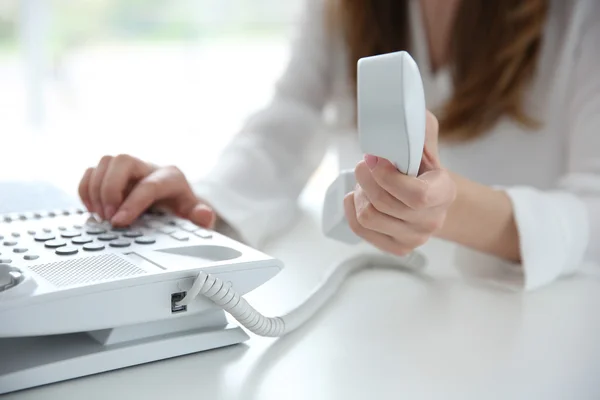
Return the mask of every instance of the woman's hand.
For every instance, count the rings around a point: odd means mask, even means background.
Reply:
[[[441,167],[438,152],[438,120],[428,112],[425,148],[418,177],[410,177],[399,172],[389,161],[369,155],[355,169],[357,184],[355,191],[348,194],[345,199],[345,212],[351,228],[355,233],[381,250],[397,255],[405,255],[423,244],[443,227],[448,208],[454,201],[456,194],[455,184],[449,173]]]
[[[182,218],[188,219],[195,224],[208,228],[212,228],[215,222],[215,215],[211,208],[196,197],[183,173],[177,167],[158,167],[128,155],[120,155],[115,157],[109,156],[104,156],[97,166],[86,170],[80,182],[79,189],[79,194],[88,211],[95,213],[101,218],[109,221],[116,226],[123,226],[131,223],[148,208],[156,205],[167,209]]]

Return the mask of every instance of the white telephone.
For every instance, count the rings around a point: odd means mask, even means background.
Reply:
[[[224,236],[161,212],[150,211],[128,228],[117,229],[77,208],[41,212],[9,213],[0,216],[0,394],[69,379],[242,342],[249,338],[243,329],[226,322],[225,311],[251,332],[266,336],[281,336],[299,327],[322,307],[349,275],[370,265],[405,267],[394,257],[386,255],[355,257],[335,266],[306,301],[285,316],[269,318],[258,313],[241,296],[259,286],[277,274],[283,266],[280,261]],[[358,104],[361,147],[365,152],[389,159],[403,172],[414,175],[418,171],[425,135],[425,105],[422,85],[417,66],[406,51],[361,59],[358,64]],[[323,228],[327,235],[348,242],[358,241],[344,224],[343,198],[354,186],[351,173],[344,173],[331,185],[325,201]],[[423,266],[421,259],[413,267]]]

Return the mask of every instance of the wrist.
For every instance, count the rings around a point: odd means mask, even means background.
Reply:
[[[460,242],[464,228],[464,223],[472,220],[472,208],[469,204],[473,202],[473,182],[469,182],[457,174],[450,172],[450,176],[454,182],[456,190],[455,199],[448,208],[445,221],[437,236],[443,239],[451,241]]]
[[[455,200],[448,209],[445,222],[437,237],[512,261],[520,261],[520,254],[518,232],[514,217],[512,203],[505,191],[497,189],[471,181],[461,176],[452,173],[450,174],[456,185],[456,195]]]

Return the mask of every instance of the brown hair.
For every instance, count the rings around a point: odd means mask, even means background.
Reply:
[[[462,0],[455,18],[449,43],[449,51],[454,91],[452,97],[437,114],[440,124],[440,138],[465,140],[478,137],[493,126],[504,115],[529,128],[537,127],[537,123],[523,111],[523,93],[534,76],[548,8],[547,0]],[[356,63],[359,58],[401,50],[409,51],[409,19],[408,0],[329,0],[330,21],[342,34],[348,49],[348,63],[354,87],[356,78]]]

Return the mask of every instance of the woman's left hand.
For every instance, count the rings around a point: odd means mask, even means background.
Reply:
[[[443,227],[447,212],[456,195],[455,183],[448,172],[440,166],[438,151],[438,120],[428,111],[425,147],[419,175],[415,177],[405,175],[398,171],[389,161],[369,155],[355,169],[357,184],[355,190],[347,195],[344,202],[346,217],[353,232],[381,250],[400,256],[405,255],[423,244]]]

